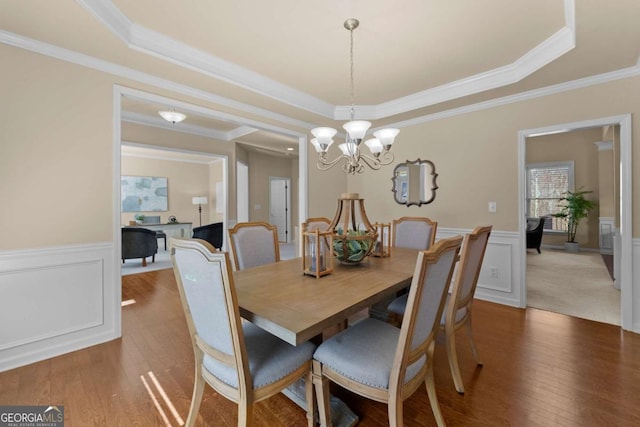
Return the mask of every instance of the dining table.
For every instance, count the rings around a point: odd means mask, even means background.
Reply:
[[[414,272],[417,256],[417,250],[394,247],[389,257],[377,257],[369,256],[357,264],[342,264],[335,260],[332,273],[318,278],[303,274],[302,258],[298,258],[267,264],[233,273],[239,308],[242,317],[292,345],[297,345],[308,340],[319,337],[325,329],[342,324],[351,316],[396,293],[410,284]]]
[[[242,317],[292,345],[297,345],[309,340],[320,342],[324,331],[347,324],[349,318],[384,300],[410,285],[414,272],[418,251],[413,249],[393,248],[389,257],[369,256],[357,264],[342,264],[335,260],[332,273],[318,277],[303,274],[303,258],[295,258],[234,272],[233,276],[240,313]],[[333,426],[353,426],[359,418],[340,400],[332,396],[330,400]],[[300,382],[282,392],[301,407],[305,407],[304,381]]]

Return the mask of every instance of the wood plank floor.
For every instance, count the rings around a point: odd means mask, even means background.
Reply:
[[[624,332],[618,327],[533,309],[524,310],[478,301],[474,305],[474,333],[484,367],[475,367],[463,330],[459,337],[460,363],[467,393],[463,397],[455,392],[449,371],[444,346],[438,345],[435,363],[437,392],[448,426],[640,426],[640,335]],[[123,338],[0,374],[0,404],[42,405],[60,404],[65,406],[65,426],[178,426],[186,418],[193,385],[193,354],[171,269],[123,277],[123,300],[135,299],[137,303],[123,307]],[[304,412],[281,394],[256,405],[256,426],[306,426]],[[198,426],[236,426],[236,407],[207,387],[200,411]],[[336,391],[360,417],[360,426],[387,426],[387,407],[340,390]],[[435,426],[425,391],[421,389],[404,403],[405,426]]]

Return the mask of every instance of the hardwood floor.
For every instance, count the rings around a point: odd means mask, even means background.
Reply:
[[[474,304],[474,332],[483,367],[475,367],[463,330],[458,337],[460,365],[466,391],[464,396],[456,394],[450,374],[444,346],[438,345],[435,363],[437,391],[443,414],[449,426],[639,426],[640,420],[640,335],[621,331],[619,327],[533,309],[521,310],[476,300]],[[59,404],[65,407],[65,426],[176,426],[185,420],[190,402],[193,383],[193,355],[172,270],[163,270],[123,277],[123,300],[136,299],[136,303],[123,307],[123,338],[114,341],[6,372],[0,374],[0,404],[42,405]],[[256,404],[255,426],[303,426],[307,423],[303,411],[281,394]],[[197,426],[236,426],[236,406],[206,387]],[[361,426],[387,426],[386,406],[337,389],[336,393],[359,415]],[[404,405],[405,426],[435,426],[425,390],[418,390]],[[167,399],[163,398],[156,383],[165,391]],[[167,401],[176,408],[174,415]]]

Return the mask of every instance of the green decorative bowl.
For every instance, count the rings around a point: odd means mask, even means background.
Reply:
[[[377,236],[374,231],[373,233],[360,231],[356,232],[350,230],[347,235],[339,234],[334,235],[333,248],[334,255],[338,261],[344,264],[356,264],[362,261],[365,257],[369,255],[372,249]]]

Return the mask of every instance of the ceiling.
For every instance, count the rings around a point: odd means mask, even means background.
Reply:
[[[342,25],[346,18],[359,18],[361,26],[354,31],[355,116],[374,121],[374,127],[393,124],[401,127],[429,117],[542,90],[558,90],[637,74],[640,51],[640,1],[634,0],[599,1],[595,0],[455,0],[404,0],[400,3],[381,0],[327,0],[314,2],[294,0],[251,1],[163,0],[57,0],[53,2],[27,0],[0,2],[0,42],[69,60],[179,94],[182,99],[195,99],[196,108],[164,98],[131,97],[122,101],[123,120],[241,142],[251,146],[266,146],[281,153],[297,145],[298,137],[318,125],[337,127],[350,116],[349,33]],[[187,121],[173,125],[159,118],[157,111],[168,107],[187,113]]]

